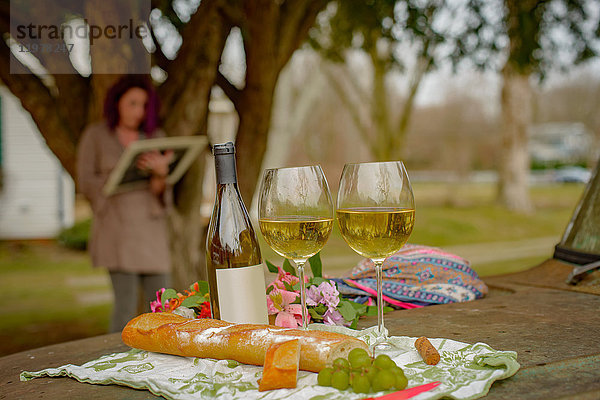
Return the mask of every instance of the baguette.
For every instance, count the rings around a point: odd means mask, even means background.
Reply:
[[[273,344],[298,339],[300,343],[300,369],[314,372],[318,372],[339,357],[346,358],[353,348],[362,348],[368,351],[368,347],[365,342],[349,336],[332,332],[289,329],[270,325],[236,324],[214,319],[189,319],[170,313],[145,313],[131,320],[122,331],[122,339],[125,344],[131,347],[149,351],[189,357],[194,357],[235,360],[242,363],[263,366],[267,349]]]
[[[300,344],[298,339],[294,339],[286,342],[273,344],[269,348],[266,353],[262,376],[259,382],[259,391],[264,391],[285,388],[295,388],[297,385],[297,375],[299,367],[300,353]]]

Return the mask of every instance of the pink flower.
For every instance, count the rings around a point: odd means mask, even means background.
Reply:
[[[323,282],[318,286],[314,285],[308,288],[307,293],[307,304],[311,306],[316,306],[319,304],[325,304],[329,311],[334,311],[338,305],[340,300],[339,297],[339,293],[334,283],[329,282],[325,281],[327,282]]]
[[[278,267],[278,275],[276,280],[272,282],[269,286],[272,286],[279,289],[286,290],[285,283],[292,287],[298,283],[299,283],[299,278],[285,271],[280,267]],[[305,277],[305,283],[308,282],[308,277]]]
[[[329,309],[324,313],[323,318],[323,323],[327,325],[344,325],[348,324],[344,319],[340,312],[334,309],[334,310]]]
[[[156,292],[157,300],[151,302],[150,307],[152,312],[162,312],[164,311],[161,300],[162,293],[167,289],[163,288]]]
[[[275,325],[288,328],[296,328],[302,324],[302,308],[300,304],[291,304],[299,295],[298,293],[276,288],[271,291],[267,297],[267,304],[269,315],[277,314],[275,321]],[[309,318],[308,312],[306,317]]]

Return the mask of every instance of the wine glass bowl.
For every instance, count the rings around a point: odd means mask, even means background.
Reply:
[[[259,225],[266,242],[275,252],[284,257],[293,260],[296,266],[301,284],[302,326],[305,330],[307,322],[305,298],[304,275],[304,266],[307,260],[321,250],[329,238],[333,225],[334,212],[333,203],[329,188],[321,167],[316,166],[268,169],[264,171],[259,192]]]
[[[338,192],[336,213],[339,227],[343,238],[352,249],[359,254],[372,260],[375,265],[377,282],[378,330],[380,336],[384,336],[382,289],[382,265],[385,259],[401,249],[407,241],[413,229],[415,214],[414,199],[411,185],[404,165],[401,161],[353,164],[346,164],[342,173]]]

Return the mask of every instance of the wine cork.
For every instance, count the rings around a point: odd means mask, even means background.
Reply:
[[[415,342],[415,348],[416,348],[426,364],[433,365],[437,364],[440,360],[440,356],[438,352],[435,348],[426,337],[419,337]]]

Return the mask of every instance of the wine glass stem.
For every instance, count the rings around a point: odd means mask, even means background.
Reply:
[[[383,307],[384,307],[383,297],[382,282],[382,267],[383,261],[374,261],[376,271],[377,289],[377,305],[378,327],[378,332],[380,336],[383,336],[384,330]]]
[[[305,282],[305,275],[304,270],[305,262],[295,261],[298,272],[300,284],[301,311],[302,313],[302,329],[307,329],[307,319],[306,296],[306,290],[304,282]]]

